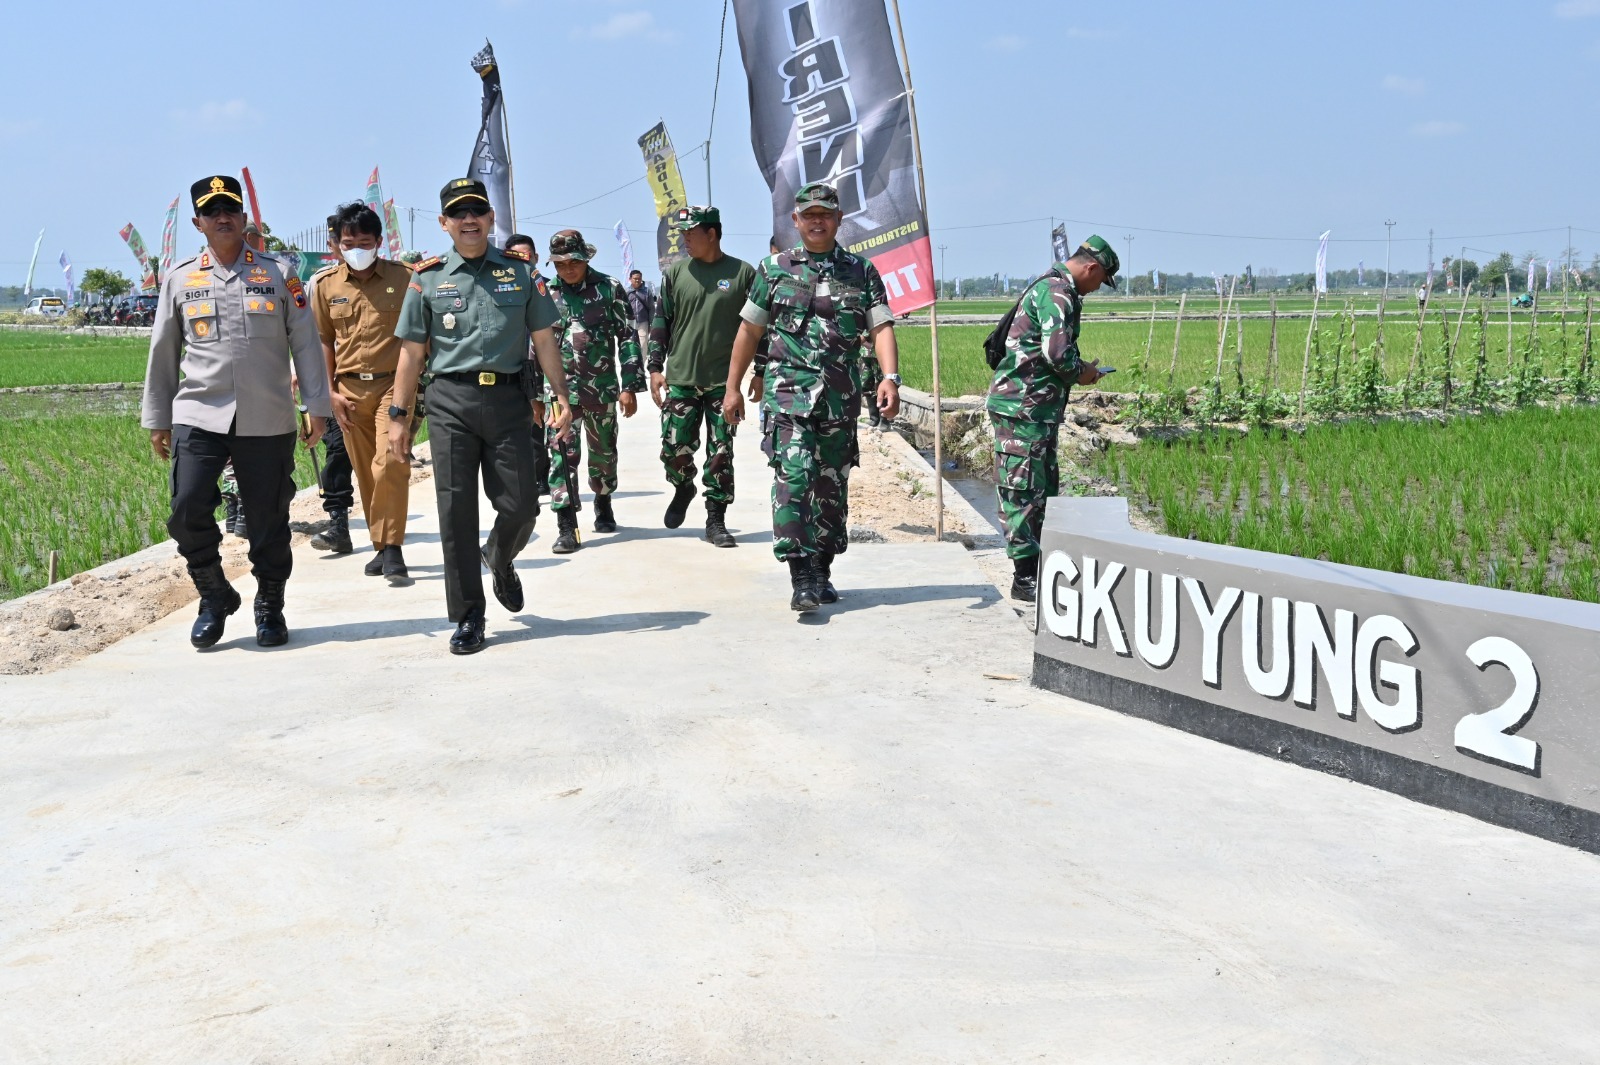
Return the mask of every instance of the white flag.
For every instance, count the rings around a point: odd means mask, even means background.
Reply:
[[[25,282],[23,296],[30,295],[36,264],[45,231],[42,228],[36,241]]]
[[[1152,289],[1155,291],[1159,291],[1160,285],[1159,271],[1152,270]]]
[[[1553,260],[1547,260],[1545,290],[1551,290],[1553,282],[1553,275],[1554,265]]]
[[[1326,272],[1326,264],[1328,243],[1332,230],[1323,232],[1319,239],[1319,247],[1316,260],[1316,292],[1321,293],[1327,293]]]
[[[622,265],[622,276],[625,283],[633,269],[633,255],[630,235],[624,222],[620,220],[614,226],[614,236],[618,243],[621,251]]]
[[[1533,257],[1529,257],[1527,269],[1527,280],[1526,291],[1533,292],[1536,286],[1536,261]]]
[[[63,270],[66,283],[66,303],[69,308],[73,305],[75,290],[72,264],[66,252],[62,251],[59,262]]]

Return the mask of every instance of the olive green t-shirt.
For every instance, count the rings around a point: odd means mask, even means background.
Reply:
[[[741,323],[740,313],[755,275],[751,264],[726,254],[710,265],[691,258],[674,263],[666,272],[660,290],[655,322],[666,326],[667,356],[664,369],[669,385],[710,388],[726,384],[734,341]],[[652,336],[652,350],[658,348]]]
[[[554,326],[558,315],[550,297],[532,282],[529,263],[490,246],[484,258],[469,261],[453,249],[445,255],[417,265],[408,287],[394,334],[402,340],[432,345],[428,368],[435,374],[491,371],[510,374],[522,369],[528,358],[530,333]]]

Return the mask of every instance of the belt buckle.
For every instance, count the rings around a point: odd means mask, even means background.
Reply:
[[[478,383],[485,386],[494,385],[497,380],[497,374],[493,372],[480,372],[478,375]]]
[[[358,373],[358,378],[363,381],[371,381],[376,379],[376,375],[372,373]]]

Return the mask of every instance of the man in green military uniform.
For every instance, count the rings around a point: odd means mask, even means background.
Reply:
[[[745,261],[725,254],[721,248],[722,225],[717,207],[681,208],[671,222],[682,234],[690,257],[673,263],[663,277],[650,333],[648,365],[652,398],[662,412],[662,462],[675,493],[663,519],[667,528],[680,527],[695,493],[696,460],[702,423],[707,435],[703,483],[706,501],[705,539],[718,547],[735,548],[736,540],[726,529],[725,512],[734,499],[733,428],[723,417],[723,403],[734,341],[741,323],[740,313],[756,273]]]
[[[1058,263],[1023,295],[1006,341],[1006,353],[996,369],[986,403],[995,437],[996,476],[999,513],[1015,570],[1011,598],[1032,602],[1036,597],[1039,540],[1047,500],[1059,491],[1057,442],[1071,383],[1090,385],[1103,376],[1094,361],[1082,361],[1078,348],[1082,297],[1105,285],[1115,288],[1120,261],[1111,246],[1099,236],[1090,236],[1065,263]]]
[[[733,426],[742,420],[744,407],[739,387],[766,329],[773,330],[761,402],[767,414],[763,448],[776,475],[772,495],[775,555],[791,567],[792,609],[806,614],[839,597],[831,582],[831,562],[848,547],[848,474],[857,461],[856,428],[861,402],[858,357],[863,335],[869,333],[886,375],[874,397],[884,417],[893,418],[898,410],[898,362],[892,317],[881,277],[871,262],[837,245],[837,233],[842,220],[837,190],[824,183],[810,183],[799,190],[793,216],[802,244],[762,260],[741,315],[744,320],[736,340],[724,398],[724,415]]]
[[[536,411],[525,371],[530,338],[557,400],[548,417],[558,440],[570,424],[565,377],[553,330],[557,316],[550,299],[532,284],[528,263],[492,247],[493,214],[484,185],[471,178],[451,180],[441,191],[440,225],[453,241],[452,252],[416,264],[394,333],[403,340],[389,415],[389,448],[393,462],[407,462],[410,436],[407,423],[425,357],[429,360],[428,402],[448,615],[458,627],[449,644],[452,654],[473,654],[484,646],[485,606],[480,561],[491,571],[496,599],[513,615],[524,608],[523,589],[512,564],[532,534],[539,507],[531,433]],[[479,477],[497,515],[487,542],[479,548]]]
[[[575,420],[581,421],[588,448],[588,482],[595,495],[595,531],[605,533],[617,531],[611,498],[617,487],[618,407],[624,417],[633,417],[637,408],[636,394],[646,388],[643,361],[625,290],[618,281],[589,267],[595,251],[578,230],[567,229],[553,235],[549,249],[557,277],[548,285],[559,316],[556,330],[566,374],[566,387]],[[573,553],[581,547],[576,518],[581,506],[578,493],[578,467],[583,455],[576,425],[560,447],[551,438],[549,484],[559,529],[552,551],[557,554]],[[620,383],[617,366],[619,352],[621,365]]]

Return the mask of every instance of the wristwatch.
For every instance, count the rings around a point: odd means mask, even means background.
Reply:
[[[392,419],[404,418],[408,416],[409,412],[407,408],[395,405],[391,405],[388,409],[388,416]]]
[[[886,381],[892,381],[897,387],[901,385],[902,379],[900,373],[892,373],[888,374],[884,374],[882,379]]]

